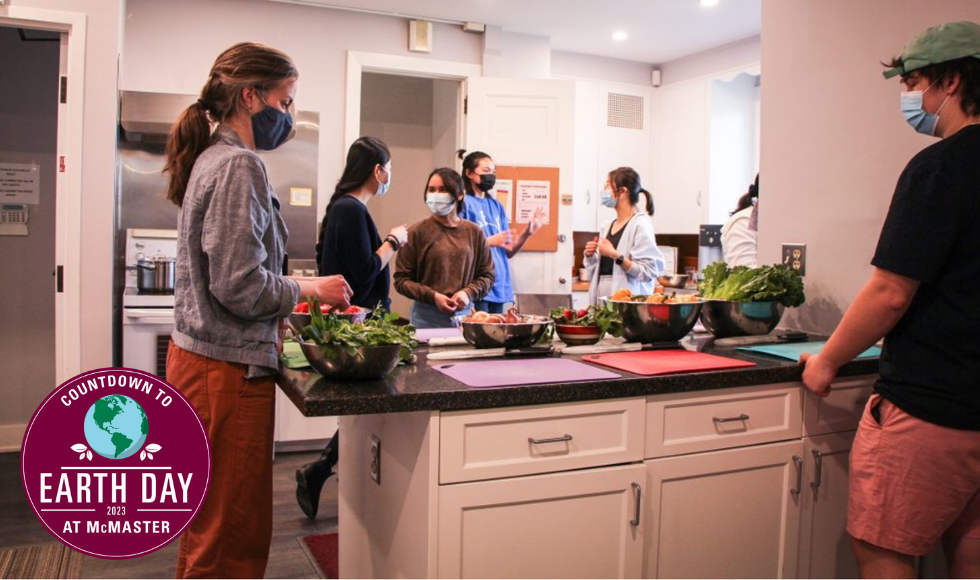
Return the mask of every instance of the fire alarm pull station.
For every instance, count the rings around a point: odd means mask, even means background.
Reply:
[[[27,224],[29,217],[28,208],[28,204],[2,204],[0,207],[0,236],[28,236],[28,230]]]

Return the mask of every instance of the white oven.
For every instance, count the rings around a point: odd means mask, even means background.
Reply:
[[[122,363],[124,367],[144,370],[165,379],[167,351],[171,333],[174,329],[174,294],[142,294],[138,291],[136,264],[141,258],[160,255],[176,257],[177,245],[177,230],[129,229],[126,233],[126,280],[122,303]]]

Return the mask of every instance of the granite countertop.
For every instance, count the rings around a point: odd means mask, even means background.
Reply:
[[[691,334],[681,342],[684,348],[757,363],[753,367],[706,372],[697,372],[647,377],[603,367],[621,378],[595,381],[553,383],[487,388],[470,387],[430,367],[427,361],[428,347],[416,349],[417,364],[399,366],[384,379],[369,381],[328,381],[312,369],[292,370],[281,367],[276,383],[305,416],[332,416],[432,410],[445,411],[517,406],[629,397],[798,381],[803,369],[795,362],[758,353],[736,350],[732,347],[715,347],[711,335]],[[850,362],[840,369],[839,377],[878,373],[878,359],[863,359]],[[581,360],[580,356],[562,356],[574,360]]]

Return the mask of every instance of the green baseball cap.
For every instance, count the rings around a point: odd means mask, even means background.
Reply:
[[[906,46],[901,55],[902,66],[895,67],[882,72],[886,79],[902,74],[906,74],[927,66],[967,57],[980,58],[980,24],[968,21],[959,21],[934,26],[917,36]]]

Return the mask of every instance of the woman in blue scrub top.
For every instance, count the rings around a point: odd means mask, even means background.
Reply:
[[[503,313],[505,305],[514,301],[514,293],[508,260],[519,252],[530,237],[540,229],[543,217],[540,211],[536,211],[531,221],[516,239],[509,231],[509,220],[506,210],[500,202],[488,195],[496,183],[495,165],[492,158],[484,152],[475,151],[468,154],[462,149],[456,153],[463,160],[462,167],[463,178],[466,195],[464,206],[460,216],[479,225],[486,236],[492,255],[496,277],[490,292],[481,300],[473,303],[475,309],[491,313]]]

